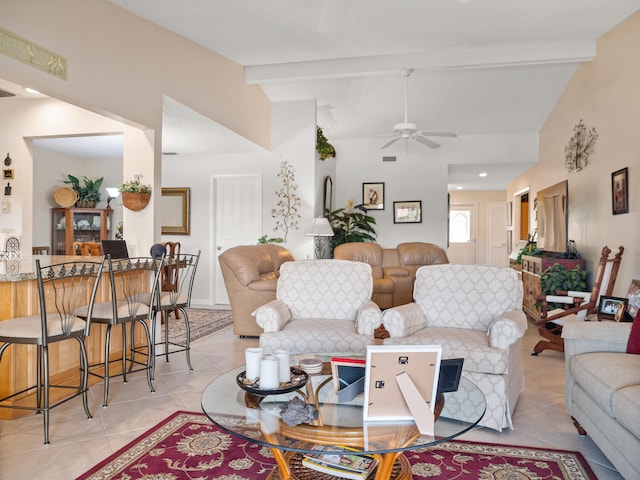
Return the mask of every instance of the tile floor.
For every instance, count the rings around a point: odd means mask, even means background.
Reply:
[[[35,478],[60,479],[73,479],[177,410],[200,411],[200,392],[217,375],[244,363],[244,348],[257,345],[257,339],[241,339],[233,335],[230,327],[220,332],[198,340],[192,344],[192,363],[195,370],[189,374],[183,354],[172,355],[170,364],[158,361],[154,394],[149,393],[144,373],[135,374],[126,385],[118,379],[112,381],[110,388],[110,402],[107,408],[101,408],[102,385],[93,385],[90,390],[90,400],[93,419],[87,420],[78,397],[52,411],[50,431],[51,445],[43,445],[42,419],[33,415],[10,421],[0,421],[0,480]],[[523,342],[522,356],[525,368],[526,388],[515,410],[514,429],[500,433],[480,427],[461,438],[472,440],[582,451],[600,480],[622,479],[606,458],[588,437],[578,437],[564,405],[564,359],[562,354],[548,351],[535,358],[529,355],[537,339],[536,329],[530,325]]]

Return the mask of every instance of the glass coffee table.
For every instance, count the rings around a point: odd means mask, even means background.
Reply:
[[[337,477],[305,467],[302,463],[305,453],[318,453],[313,451],[314,446],[325,445],[327,449],[324,453],[339,453],[342,447],[349,447],[361,454],[370,454],[379,460],[377,468],[370,478],[377,480],[404,480],[412,478],[410,463],[402,453],[409,450],[433,446],[459,436],[470,430],[481,420],[486,408],[485,398],[481,390],[469,380],[461,378],[458,391],[443,394],[444,406],[449,402],[457,407],[452,411],[462,411],[458,406],[473,405],[471,411],[463,412],[464,419],[446,417],[458,415],[448,413],[446,408],[435,422],[434,435],[421,435],[413,421],[363,422],[362,394],[351,401],[339,403],[333,387],[330,363],[325,361],[321,373],[309,375],[307,384],[298,390],[276,395],[255,395],[240,388],[235,379],[244,371],[244,367],[239,367],[218,377],[204,389],[201,401],[203,411],[214,424],[229,433],[254,443],[269,447],[272,451],[278,466],[269,476],[269,480],[329,480]],[[289,427],[280,417],[280,407],[296,396],[318,407],[319,418],[311,424],[304,423]]]

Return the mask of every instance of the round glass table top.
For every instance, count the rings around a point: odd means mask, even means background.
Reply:
[[[333,386],[330,364],[326,362],[322,372],[310,375],[306,386],[296,391],[274,395],[252,395],[239,387],[235,379],[245,368],[240,366],[216,378],[203,391],[201,401],[203,411],[213,423],[225,431],[254,443],[278,449],[308,453],[317,444],[324,444],[338,452],[346,445],[364,453],[376,453],[395,452],[430,446],[450,440],[468,431],[478,423],[484,414],[486,407],[485,397],[477,386],[463,377],[456,392],[444,393],[444,409],[434,424],[434,435],[421,435],[413,420],[375,421],[363,421],[363,394],[348,402],[339,402]],[[281,419],[281,406],[296,397],[318,406],[319,419],[313,422],[290,426]]]

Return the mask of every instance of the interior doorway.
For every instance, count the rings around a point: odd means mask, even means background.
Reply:
[[[524,242],[528,241],[531,230],[530,212],[531,210],[529,202],[529,188],[515,193],[515,207],[514,230],[517,234],[517,238],[515,240],[518,242]]]
[[[476,239],[477,235],[476,216],[476,204],[459,204],[457,205],[451,205],[449,211],[449,246],[447,251],[447,255],[450,263],[465,264],[476,264]]]

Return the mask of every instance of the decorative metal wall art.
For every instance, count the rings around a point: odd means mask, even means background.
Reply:
[[[573,134],[565,148],[565,166],[569,172],[582,170],[588,164],[597,140],[598,134],[594,126],[590,131],[587,131],[582,119],[580,119],[579,123],[574,126]]]

